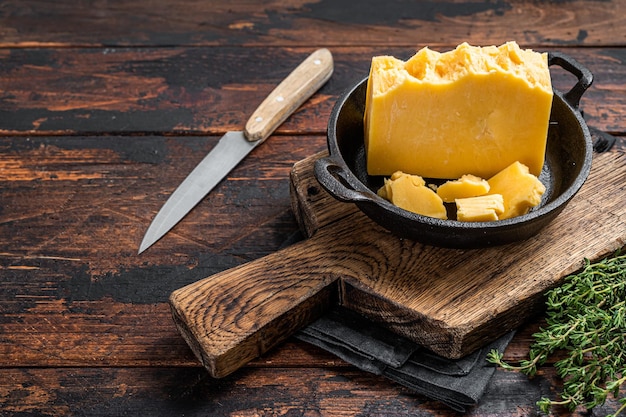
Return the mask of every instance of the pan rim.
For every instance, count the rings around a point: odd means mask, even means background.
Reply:
[[[362,205],[375,205],[380,207],[391,215],[433,228],[443,227],[449,230],[468,230],[485,231],[521,227],[536,220],[556,212],[560,212],[581,188],[590,173],[593,150],[590,131],[580,112],[569,103],[558,90],[553,88],[553,100],[559,100],[566,106],[567,112],[573,115],[582,132],[576,139],[584,142],[584,158],[582,166],[578,174],[567,188],[556,195],[553,199],[523,215],[508,219],[494,221],[472,222],[467,222],[451,219],[439,219],[411,212],[400,208],[374,193],[360,180],[347,163],[338,144],[337,133],[337,124],[343,109],[359,88],[364,89],[369,77],[367,76],[344,91],[332,109],[327,128],[327,144],[329,152],[329,158],[339,162],[341,166],[345,168],[350,183],[357,184],[360,192],[368,193],[368,197],[355,203],[370,217]],[[335,197],[333,190],[327,190]],[[372,220],[380,224],[376,219]]]

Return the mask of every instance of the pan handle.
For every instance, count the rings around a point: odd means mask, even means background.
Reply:
[[[584,93],[591,85],[593,81],[593,73],[584,66],[568,55],[558,52],[548,52],[548,65],[557,65],[576,76],[578,79],[577,83],[562,97],[573,107],[577,110],[581,98]]]
[[[593,81],[593,75],[587,68],[572,58],[565,54],[557,52],[548,52],[548,65],[556,64],[560,66],[577,77],[578,81],[574,87],[564,95],[564,98],[573,108],[578,109],[580,99],[584,93],[591,85]],[[598,153],[606,152],[612,148],[616,141],[615,137],[598,129],[588,126],[592,138],[594,151]]]
[[[322,187],[334,197],[343,202],[358,202],[371,201],[376,195],[369,190],[366,191],[357,189],[357,187],[352,185],[346,173],[346,169],[344,164],[337,161],[331,157],[327,157],[316,160],[314,169],[315,175]]]

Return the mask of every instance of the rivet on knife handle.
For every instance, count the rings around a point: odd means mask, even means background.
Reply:
[[[333,70],[333,59],[329,49],[322,48],[314,52],[306,59],[276,87],[254,112],[246,124],[244,132],[246,137],[249,141],[258,141],[262,142],[269,137],[274,130],[279,126],[301,105],[331,77]]]

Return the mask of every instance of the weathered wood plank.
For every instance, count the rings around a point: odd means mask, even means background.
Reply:
[[[145,229],[171,192],[215,143],[217,137],[137,137],[70,137],[0,138],[0,249],[0,366],[40,366],[141,364],[145,366],[171,363],[197,363],[175,328],[166,302],[171,292],[196,280],[276,251],[298,228],[290,208],[288,177],[292,166],[297,160],[326,147],[322,136],[275,136],[257,149],[165,238],[140,256],[136,254]]]
[[[254,110],[277,84],[311,52],[313,48],[248,48],[245,55],[236,47],[167,48],[0,49],[0,135],[153,134],[218,135],[230,130],[241,130]],[[626,48],[594,48],[584,49],[550,48],[568,53],[590,69],[595,75],[594,85],[585,93],[581,104],[590,125],[616,133],[626,133],[626,123],[621,115],[626,112]],[[335,62],[335,71],[329,82],[278,129],[279,134],[324,134],[331,110],[338,96],[368,74],[371,56],[388,53],[406,59],[416,51],[408,47],[331,47]],[[552,68],[555,88],[566,91],[573,86],[576,78],[557,67]],[[439,50],[452,48],[453,44]]]
[[[204,370],[198,367],[78,368],[4,368],[0,380],[0,404],[7,415],[101,416],[116,415],[148,415],[156,417],[178,415],[245,416],[253,415],[344,416],[362,415],[407,416],[459,416],[441,403],[431,401],[381,377],[372,376],[351,368],[299,368],[245,369],[228,378],[217,380],[209,378]],[[543,396],[554,397],[551,386],[558,385],[553,370],[548,368],[531,380],[517,373],[497,370],[481,403],[468,411],[467,416],[489,415],[496,417],[531,415],[538,414],[535,402]],[[574,413],[559,412],[577,417],[604,416],[619,405],[610,398],[606,405],[587,415],[581,408]]]
[[[273,252],[298,228],[289,208],[288,174],[294,162],[325,147],[323,137],[290,137],[276,136],[258,149],[208,198],[163,241],[140,257],[134,255],[144,229],[170,192],[212,145],[215,138],[87,137],[56,137],[14,141],[10,138],[0,139],[1,194],[5,203],[0,214],[0,281],[2,352],[2,366],[47,364],[51,366],[74,365],[134,364],[197,363],[176,332],[164,302],[172,291],[206,276]],[[236,219],[238,228],[227,227]],[[292,148],[293,140],[299,141],[299,147]],[[260,172],[262,181],[254,179]]]
[[[610,152],[593,156],[595,164],[584,186],[561,214],[535,236],[523,242],[477,250],[457,250],[437,248],[393,236],[347,204],[338,202],[326,193],[318,191],[312,168],[315,156],[298,163],[294,169],[301,176],[293,175],[296,207],[316,206],[320,210],[295,210],[312,215],[312,220],[329,219],[328,223],[319,222],[307,241],[249,263],[206,278],[175,291],[170,299],[177,325],[197,355],[213,376],[223,378],[289,335],[336,301],[331,298],[334,292],[339,303],[376,321],[446,357],[459,358],[516,327],[538,308],[543,293],[561,282],[563,277],[581,268],[583,258],[597,260],[623,247],[626,242],[625,211],[621,201],[610,197],[623,194],[626,181],[625,154]]]
[[[367,75],[370,57],[379,53],[407,57],[423,45],[444,51],[464,41],[490,45],[514,39],[527,48],[566,51],[592,70],[596,80],[581,102],[590,125],[621,135],[616,151],[626,152],[626,49],[626,2],[575,0],[565,2],[493,1],[357,2],[350,6],[336,1],[197,2],[114,1],[69,3],[38,0],[6,0],[0,6],[0,370],[0,408],[3,415],[312,415],[455,415],[440,404],[417,397],[397,385],[357,370],[322,350],[291,339],[222,381],[209,378],[175,328],[166,300],[172,291],[204,277],[274,252],[298,229],[289,207],[288,175],[293,163],[325,149],[325,128],[333,104],[343,90]],[[225,131],[238,129],[270,90],[312,50],[329,46],[335,58],[335,73],[327,85],[280,128],[276,135],[252,154],[165,238],[140,257],[135,252],[146,227],[165,199]],[[541,395],[552,396],[558,384],[552,368],[545,367],[534,381],[516,373],[497,371],[486,397],[469,415],[517,416],[537,413],[534,403]],[[522,327],[504,355],[509,361],[524,358],[540,319]],[[573,83],[571,75],[554,71],[555,87],[565,90]],[[617,408],[614,401],[590,415],[604,415]]]
[[[91,45],[106,46],[136,45],[151,46],[190,45],[336,46],[386,45],[401,46],[456,44],[466,41],[478,44],[503,42],[513,39],[525,44],[570,46],[577,45],[591,46],[623,44],[626,40],[626,4],[618,0],[600,2],[591,0],[532,2],[520,0],[498,1],[439,2],[433,1],[408,2],[393,0],[382,3],[374,1],[352,3],[328,0],[308,1],[301,0],[253,2],[246,1],[202,2],[187,0],[175,2],[127,1],[88,2],[77,4],[39,0],[4,0],[0,12],[0,46],[20,47],[73,46]]]
[[[274,136],[248,156],[223,182],[164,239],[140,257],[136,256],[137,247],[149,223],[170,194],[217,141],[217,137],[84,137],[0,138],[0,189],[5,203],[0,214],[0,246],[9,263],[36,262],[37,257],[56,257],[69,260],[75,265],[85,264],[88,271],[96,276],[112,273],[147,262],[183,266],[198,263],[197,254],[204,253],[207,257],[222,252],[223,263],[208,258],[203,262],[225,268],[273,251],[296,229],[289,206],[288,173],[295,162],[326,147],[322,136]]]
[[[73,279],[70,286],[59,282],[57,290],[50,281],[41,284],[36,280],[24,286],[25,280],[12,284],[6,277],[18,269],[29,270],[32,276],[36,270],[18,266],[2,268],[3,279],[1,283],[3,297],[14,300],[2,300],[0,307],[0,352],[0,367],[20,366],[25,367],[103,366],[107,367],[140,366],[199,366],[198,361],[176,329],[167,303],[154,300],[167,296],[171,286],[181,285],[175,281],[169,284],[163,279],[152,285],[144,280],[133,289],[130,283],[102,283],[102,278],[92,283],[93,293],[81,299],[72,291],[84,292],[85,284]],[[291,339],[249,363],[246,367],[261,368],[292,367],[344,367],[348,365],[339,358],[316,347]],[[538,331],[542,321],[534,320],[521,326],[505,353],[505,360],[518,361],[526,357],[533,334]],[[51,259],[58,269],[63,269],[63,261]],[[32,294],[34,287],[41,287],[36,295]],[[153,299],[146,300],[147,295],[152,294]],[[102,291],[110,293],[101,298]]]
[[[117,49],[11,49],[2,51],[3,58],[0,62],[0,87],[4,100],[0,101],[0,132],[51,132],[55,134],[98,133],[167,133],[222,134],[228,130],[241,130],[254,110],[280,81],[286,76],[311,52],[311,48],[296,51],[256,49],[243,54],[239,48],[214,49],[208,48]],[[331,106],[328,87],[323,87],[315,96],[304,104],[281,130],[301,133],[300,127],[314,122],[315,127],[324,125]]]

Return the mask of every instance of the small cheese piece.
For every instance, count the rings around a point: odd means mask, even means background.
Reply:
[[[414,175],[407,175],[400,171],[396,171],[391,175],[389,179],[385,179],[383,187],[380,188],[377,193],[381,197],[391,201],[392,197],[392,185],[396,180],[401,179],[401,181],[410,181],[411,185],[416,188],[422,186],[426,185],[425,181],[421,177]]]
[[[528,167],[519,162],[515,162],[488,180],[490,187],[489,194],[501,194],[504,200],[504,211],[498,218],[505,219],[514,217],[528,213],[529,210],[539,204],[546,189],[539,179],[530,173]]]
[[[456,199],[457,215],[457,220],[470,222],[493,221],[499,220],[499,216],[504,212],[504,207],[503,196],[499,194],[493,194],[474,197]]]
[[[437,188],[437,194],[441,197],[444,202],[449,203],[455,202],[456,199],[474,197],[483,195],[489,193],[489,183],[485,180],[470,174],[460,176],[462,177],[457,180],[448,181]]]
[[[529,167],[532,174],[539,175],[543,165],[553,93],[546,54],[522,49],[513,41],[499,46],[477,47],[464,43],[452,51],[441,53],[424,48],[406,62],[390,56],[376,56],[372,60],[367,87],[364,120],[364,133],[368,174],[373,175],[389,175],[398,170],[423,177],[449,179],[471,174],[484,178],[489,178],[515,161],[519,161]]]
[[[447,212],[442,200],[433,190],[426,186],[425,182],[421,177],[400,172],[395,172],[390,179],[385,179],[385,183],[378,191],[378,195],[388,200],[393,204],[405,210],[426,216],[442,219],[447,219]]]

